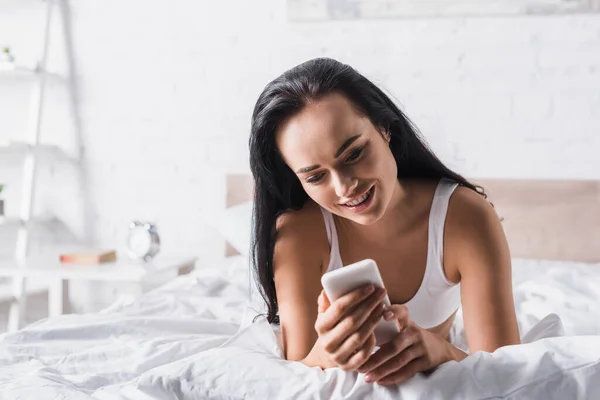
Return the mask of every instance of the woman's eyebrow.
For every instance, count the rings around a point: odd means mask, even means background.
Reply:
[[[296,173],[299,174],[310,172],[316,169],[320,168],[320,165],[313,165],[311,166],[302,168],[297,170]]]
[[[344,142],[337,151],[334,156],[336,159],[350,146],[362,135],[358,134],[351,137]],[[301,168],[296,171],[297,174],[300,174],[310,172],[316,169],[320,168],[320,165],[312,165],[312,166]]]
[[[334,157],[335,158],[337,159],[349,146],[361,136],[362,135],[358,134],[354,136],[353,136],[347,140],[342,145],[335,154]]]

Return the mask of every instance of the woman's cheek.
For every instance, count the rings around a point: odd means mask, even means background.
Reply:
[[[363,178],[371,178],[383,176],[381,175],[385,173],[385,161],[384,157],[377,157],[373,155],[369,155],[362,160],[363,161],[358,163],[358,167],[357,176]]]

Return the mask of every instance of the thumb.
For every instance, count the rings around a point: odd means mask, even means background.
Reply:
[[[389,321],[395,318],[400,326],[401,329],[408,325],[409,321],[409,312],[406,306],[397,304],[392,304],[384,313],[384,319]]]
[[[330,306],[331,305],[329,300],[324,290],[322,290],[319,296],[318,301],[318,313],[322,313],[326,311]]]

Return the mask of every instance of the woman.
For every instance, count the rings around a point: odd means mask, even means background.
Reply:
[[[250,163],[255,182],[253,259],[262,294],[267,304],[269,322],[280,322],[285,358],[321,368],[335,367],[365,373],[365,381],[391,385],[406,380],[417,373],[430,371],[446,361],[463,359],[467,354],[448,343],[449,333],[457,308],[462,305],[469,351],[490,351],[502,346],[520,343],[512,295],[510,254],[500,221],[483,190],[444,166],[420,138],[415,128],[407,118],[381,90],[351,67],[330,59],[313,59],[293,68],[266,86],[254,109],[250,142]],[[385,311],[380,303],[386,293],[371,287],[360,288],[331,303],[322,291],[319,278],[326,272],[368,258],[374,259],[378,265],[392,306]],[[396,318],[402,329],[398,336],[375,352],[374,327],[382,316],[387,319]]]

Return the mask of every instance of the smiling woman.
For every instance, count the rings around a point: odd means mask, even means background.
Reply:
[[[353,219],[358,223],[369,224],[370,219],[379,219],[390,200],[397,174],[396,165],[393,156],[383,157],[391,139],[390,134],[386,132],[382,134],[370,123],[368,118],[359,114],[343,94],[333,93],[306,107],[293,118],[288,119],[281,124],[276,135],[277,145],[286,164],[296,172],[306,192],[314,201],[333,213]],[[305,165],[310,164],[314,160],[323,160],[320,164]],[[322,190],[329,185],[334,190]],[[328,164],[335,168],[328,168]]]
[[[288,360],[299,360],[310,366],[335,367],[368,373],[367,379],[381,383],[395,383],[447,361],[461,359],[466,355],[448,343],[448,335],[457,309],[462,304],[469,349],[491,351],[501,346],[519,342],[511,285],[510,254],[499,219],[481,187],[477,187],[445,166],[426,145],[411,122],[381,90],[351,67],[331,59],[313,59],[293,68],[267,85],[257,102],[253,115],[250,142],[250,163],[255,182],[253,262],[271,322],[281,322],[284,351]],[[392,307],[384,310],[381,303],[386,292],[355,290],[331,303],[321,291],[320,278],[324,273],[367,258],[377,261]],[[374,353],[374,327],[384,314],[396,319],[403,329],[398,337]]]

